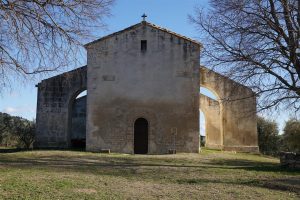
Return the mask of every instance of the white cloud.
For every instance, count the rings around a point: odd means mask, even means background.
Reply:
[[[34,106],[24,105],[22,106],[15,106],[17,107],[8,106],[2,109],[2,112],[7,113],[11,115],[23,117],[29,119],[31,119],[35,117],[35,108],[32,107]]]
[[[12,114],[16,113],[18,110],[18,109],[11,107],[7,107],[3,109],[3,112],[7,113]]]

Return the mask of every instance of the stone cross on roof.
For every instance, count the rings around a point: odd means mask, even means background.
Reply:
[[[143,19],[143,21],[147,21],[145,20],[147,16],[145,13],[141,16]]]

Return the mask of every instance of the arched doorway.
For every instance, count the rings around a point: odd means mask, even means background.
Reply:
[[[69,103],[71,103],[70,116],[70,147],[73,148],[85,148],[86,146],[86,110],[87,92],[88,91],[84,90],[77,95],[74,100]]]
[[[146,119],[142,118],[139,118],[135,121],[134,126],[134,153],[137,154],[147,154],[148,152],[148,122]]]

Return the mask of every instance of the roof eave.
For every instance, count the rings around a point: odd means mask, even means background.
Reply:
[[[106,39],[119,34],[126,31],[130,30],[137,27],[141,25],[147,25],[151,27],[159,30],[170,34],[183,39],[191,42],[197,45],[201,48],[203,48],[203,45],[199,42],[195,40],[184,36],[176,33],[167,29],[160,27],[154,24],[150,23],[146,21],[142,21],[142,22],[136,24],[129,27],[113,33],[105,36],[93,41],[88,43],[84,45],[83,46],[87,49],[89,46],[94,44],[98,42]]]

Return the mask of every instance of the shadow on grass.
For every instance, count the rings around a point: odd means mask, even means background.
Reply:
[[[86,152],[85,148],[67,148],[69,149],[63,148],[44,148],[40,149],[36,148],[34,149],[18,148],[1,148],[0,146],[0,154],[3,153],[13,153],[27,151],[37,151],[35,150],[41,151],[58,150],[72,151],[77,152]]]
[[[299,194],[300,188],[300,184],[299,171],[280,168],[279,163],[266,162],[243,159],[212,159],[202,163],[200,159],[193,164],[185,162],[186,160],[174,158],[170,159],[158,159],[145,156],[138,157],[132,156],[116,156],[105,154],[88,154],[80,155],[78,154],[69,156],[62,153],[55,153],[51,155],[47,154],[37,154],[16,156],[12,154],[4,154],[0,155],[0,167],[3,166],[12,169],[44,170],[49,171],[55,170],[59,172],[68,171],[101,175],[120,176],[125,178],[152,179],[162,180],[166,175],[170,181],[174,181],[180,184],[205,184],[214,183],[260,187],[269,189],[294,192]],[[190,171],[194,170],[197,174],[206,173],[211,169],[216,170],[224,170],[229,169],[228,173],[235,173],[234,170],[239,174],[243,174],[242,170],[262,172],[273,172],[291,176],[287,178],[274,178],[263,173],[265,178],[260,178],[252,177],[248,178],[238,175],[234,178],[227,177],[221,178],[213,175],[211,179],[199,178],[188,179],[177,177],[173,170],[179,170],[187,167]],[[23,151],[22,149],[0,149],[8,153]],[[74,151],[85,151],[82,149],[77,149]],[[226,175],[227,171],[221,171]],[[214,171],[209,171],[209,173],[214,173]],[[291,177],[293,175],[297,176]]]
[[[32,151],[29,149],[15,148],[0,148],[0,153],[13,153],[25,151]]]
[[[300,171],[295,169],[291,169],[283,167],[281,167],[279,163],[266,162],[249,160],[245,159],[216,159],[218,160],[214,160],[210,161],[210,164],[214,166],[231,168],[232,169],[241,169],[251,171],[273,172],[282,172],[297,173],[295,174],[300,173]]]
[[[211,183],[216,184],[223,184],[238,185],[242,185],[252,187],[259,187],[268,189],[284,191],[288,191],[296,193],[298,195],[300,195],[300,181],[299,177],[290,177],[288,178],[264,179],[254,179],[250,180],[242,179],[235,179],[233,180],[223,179],[179,179],[178,178],[177,183],[182,184],[188,184],[203,185]]]
[[[18,165],[26,167],[27,166],[31,167],[34,163],[35,166],[61,167],[80,168],[85,166],[90,167],[109,167],[113,168],[124,167],[163,167],[186,168],[190,168],[203,169],[207,168],[226,169],[240,169],[250,171],[273,172],[285,172],[290,175],[296,174],[300,174],[300,170],[284,168],[277,163],[259,161],[243,159],[214,159],[204,162],[198,161],[193,164],[186,162],[186,160],[174,158],[172,159],[157,159],[149,157],[146,155],[141,157],[129,156],[119,156],[115,157],[110,154],[94,154],[79,156],[80,155],[70,156],[64,154],[42,155],[37,154],[30,157],[23,157],[5,156],[5,153],[14,153],[22,151],[31,151],[33,150],[19,149],[0,149],[0,164],[18,166]],[[85,149],[68,149],[68,151],[85,152]],[[49,151],[49,149],[42,149],[38,151]],[[63,149],[54,149],[58,151]]]

